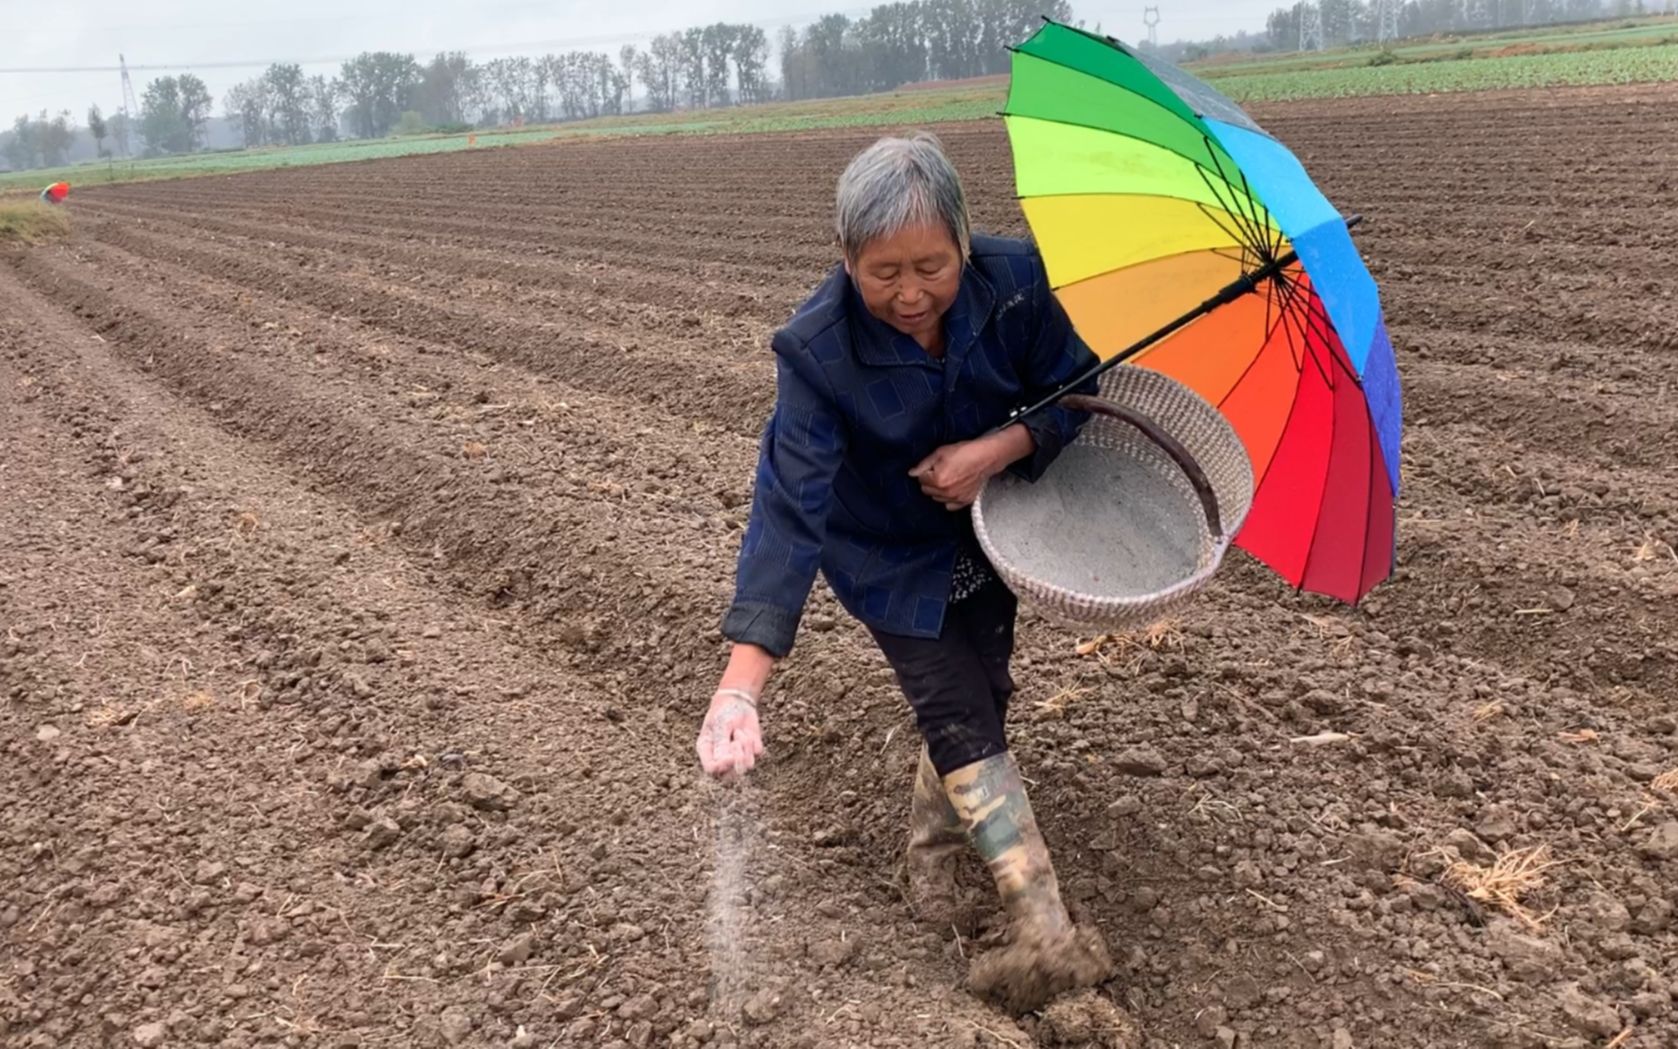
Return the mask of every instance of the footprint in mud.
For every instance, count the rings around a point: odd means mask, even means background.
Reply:
[[[1062,1047],[1066,1049],[1142,1049],[1143,1041],[1139,1025],[1123,1010],[1094,989],[1055,1000],[1043,1010],[1038,1031],[1039,1044],[1046,1047]]]

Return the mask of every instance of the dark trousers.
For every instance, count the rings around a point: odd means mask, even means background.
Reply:
[[[1017,599],[1000,581],[993,579],[977,592],[948,607],[942,632],[938,639],[917,639],[871,630],[910,704],[939,776],[1007,751],[1004,722],[1014,685],[1008,668],[1013,654]]]

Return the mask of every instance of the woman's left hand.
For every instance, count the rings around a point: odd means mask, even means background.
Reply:
[[[1017,424],[1002,431],[969,441],[960,442],[939,448],[909,472],[917,480],[925,494],[952,511],[964,509],[976,500],[986,481],[1017,460],[1031,454],[1035,443],[1028,429]]]

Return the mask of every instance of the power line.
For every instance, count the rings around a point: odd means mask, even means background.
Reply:
[[[626,42],[649,40],[668,31],[644,31],[565,38],[521,41],[506,44],[450,46],[438,50],[488,53],[606,46]],[[353,60],[356,54],[305,58],[194,61],[175,63],[127,64],[130,72],[163,72],[226,69],[265,68],[274,64],[320,65],[337,64]],[[123,70],[120,65],[0,67],[0,74],[40,75],[45,74],[118,73]],[[835,13],[851,17],[868,14],[871,9],[866,7],[816,14],[787,16],[751,23],[761,28],[776,28],[804,23]],[[417,53],[433,50],[429,48],[401,49]]]

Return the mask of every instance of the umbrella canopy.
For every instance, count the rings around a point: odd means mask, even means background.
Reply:
[[[1296,586],[1354,603],[1391,572],[1402,416],[1398,376],[1375,285],[1351,241],[1347,222],[1321,194],[1296,158],[1232,102],[1174,66],[1075,28],[1050,22],[1014,51],[1006,122],[1014,157],[1018,195],[1057,294],[1079,333],[1108,367],[1124,360],[1172,375],[1218,407],[1239,433],[1252,460],[1257,486],[1251,511],[1236,542]]]

